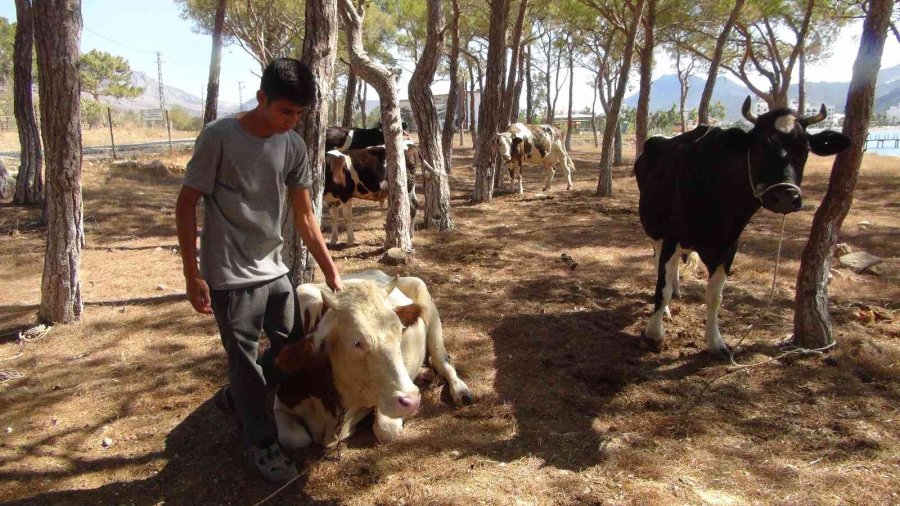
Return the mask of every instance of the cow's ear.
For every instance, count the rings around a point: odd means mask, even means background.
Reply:
[[[339,302],[336,294],[331,291],[332,290],[325,288],[327,289],[320,290],[323,304],[322,311],[323,318],[326,311],[330,309],[335,309],[339,306]]]
[[[310,338],[304,338],[297,342],[286,345],[280,351],[274,362],[277,369],[286,374],[292,374],[311,365],[321,359],[319,350],[314,339]]]
[[[807,134],[811,151],[815,154],[821,156],[830,156],[844,151],[850,146],[851,142],[850,138],[840,133],[830,130],[826,130],[815,134]]]
[[[404,327],[408,327],[414,324],[418,320],[422,313],[422,307],[416,303],[407,305],[394,307],[394,310]]]
[[[345,163],[344,154],[332,156],[328,159],[328,163],[331,169],[332,180],[337,186],[342,187],[346,185],[346,177],[344,167]]]
[[[730,150],[737,153],[742,153],[747,151],[753,143],[753,137],[752,133],[744,131],[738,128],[729,128],[722,133],[722,142],[725,147]]]

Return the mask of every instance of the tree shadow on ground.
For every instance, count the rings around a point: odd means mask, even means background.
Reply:
[[[160,453],[151,453],[134,458],[118,457],[112,459],[76,462],[77,473],[99,472],[132,464],[146,463],[160,459],[165,460],[164,467],[150,477],[134,481],[113,483],[89,490],[70,490],[46,493],[8,503],[16,505],[71,504],[75,505],[88,504],[250,504],[261,500],[277,490],[279,486],[265,482],[237,450],[242,444],[233,422],[215,408],[212,401],[208,400],[198,407],[171,431],[165,439],[165,447]],[[333,501],[315,501],[303,491],[309,475],[305,472],[301,477],[272,499],[267,504],[338,504]],[[13,479],[27,477],[19,476],[7,476]],[[39,478],[32,475],[29,479]]]

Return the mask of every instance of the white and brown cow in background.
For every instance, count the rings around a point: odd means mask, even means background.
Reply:
[[[352,199],[360,199],[374,201],[383,204],[388,195],[386,157],[384,145],[346,151],[332,150],[326,153],[325,157],[323,201],[330,209],[331,232],[330,245],[336,245],[338,240],[338,226],[339,216],[343,214],[349,245],[353,245],[355,241],[353,228]],[[407,188],[410,204],[411,222],[414,222],[418,204],[415,192],[415,182],[416,162],[419,157],[418,150],[413,142],[404,141],[403,153],[407,171]]]
[[[549,190],[555,171],[555,166],[560,166],[566,171],[567,183],[567,190],[572,190],[572,175],[575,170],[574,164],[564,148],[559,129],[552,125],[535,125],[519,123],[514,123],[504,132],[498,133],[497,137],[501,157],[506,165],[511,180],[514,185],[517,181],[519,194],[524,193],[522,181],[522,167],[524,163],[539,164],[543,165],[546,175],[543,191]]]
[[[451,396],[456,405],[472,404],[473,400],[467,385],[459,379],[445,349],[440,316],[424,282],[416,277],[392,277],[380,271],[371,270],[343,277],[345,289],[335,295],[325,284],[303,284],[296,289],[305,337],[298,342],[284,347],[274,362],[277,368],[289,376],[279,384],[274,407],[279,439],[285,448],[303,448],[313,442],[330,447],[353,434],[356,424],[374,410],[375,414],[374,433],[378,440],[384,442],[396,439],[403,427],[403,420],[416,412],[420,403],[420,393],[413,380],[427,360],[448,383]]]

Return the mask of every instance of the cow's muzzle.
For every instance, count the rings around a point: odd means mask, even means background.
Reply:
[[[761,199],[763,207],[773,212],[784,214],[795,212],[800,210],[802,206],[802,196],[800,191],[796,187],[788,186],[783,187],[774,188],[764,194]]]

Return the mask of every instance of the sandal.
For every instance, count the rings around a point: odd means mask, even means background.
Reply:
[[[291,480],[297,477],[298,473],[292,461],[284,455],[280,447],[276,442],[264,448],[255,446],[249,449],[247,453],[248,457],[253,465],[257,468],[266,480],[276,483],[283,483]]]

